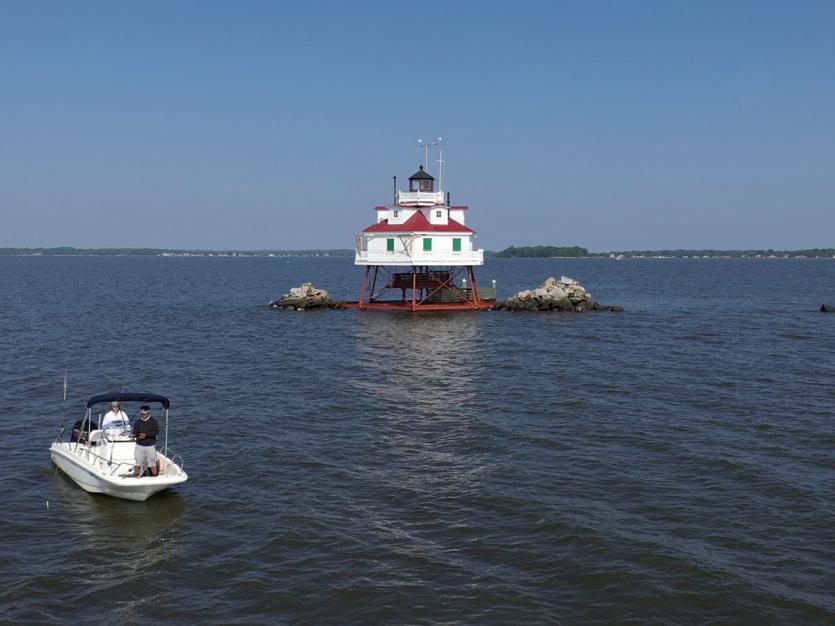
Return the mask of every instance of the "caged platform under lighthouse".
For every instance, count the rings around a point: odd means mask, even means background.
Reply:
[[[495,308],[496,302],[495,285],[480,291],[474,269],[484,263],[484,251],[476,247],[476,232],[466,224],[467,205],[450,205],[450,196],[442,188],[435,189],[435,179],[422,165],[409,179],[408,191],[398,191],[395,176],[393,204],[375,207],[377,220],[356,236],[355,265],[366,267],[358,301],[344,304],[367,310],[474,310]]]

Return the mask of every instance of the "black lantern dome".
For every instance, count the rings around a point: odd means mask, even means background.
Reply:
[[[434,192],[434,178],[424,170],[423,166],[421,165],[416,173],[409,177],[409,191]]]

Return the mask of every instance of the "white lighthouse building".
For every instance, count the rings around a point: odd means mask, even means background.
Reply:
[[[476,248],[476,232],[465,224],[468,207],[464,205],[451,205],[443,189],[435,190],[435,179],[422,166],[410,177],[408,191],[395,190],[393,204],[376,207],[377,221],[356,237],[355,265],[367,267],[358,304],[360,308],[453,309],[491,308],[495,302],[495,293],[479,294],[473,268],[483,264],[483,250]],[[391,290],[399,291],[399,299],[391,299]]]

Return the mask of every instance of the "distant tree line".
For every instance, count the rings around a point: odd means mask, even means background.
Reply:
[[[570,247],[563,247],[538,245],[534,246],[519,247],[511,246],[497,253],[496,257],[536,257],[540,258],[547,257],[586,257],[591,256],[589,252],[586,248],[576,246]]]
[[[136,256],[151,256],[159,254],[161,251],[148,248],[86,248],[64,247],[42,248],[13,248],[0,248],[0,255],[34,255],[77,256],[92,256],[90,255],[103,256],[127,255]]]
[[[785,250],[763,249],[746,250],[680,249],[650,250],[638,250],[603,252],[593,253],[582,247],[563,247],[539,245],[535,246],[511,246],[492,255],[498,257],[518,257],[537,258],[560,257],[625,257],[629,258],[652,257],[684,258],[703,257],[734,258],[787,258],[807,257],[828,258],[835,256],[835,248],[821,248],[798,250]]]
[[[675,258],[710,257],[733,258],[755,258],[759,257],[768,258],[792,258],[805,257],[830,258],[835,256],[835,248],[817,248],[813,249],[791,250],[758,249],[740,250],[690,249],[627,251],[617,251],[604,254],[608,256],[641,257],[671,257]]]

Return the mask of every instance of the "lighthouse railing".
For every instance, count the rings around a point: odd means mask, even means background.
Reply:
[[[398,191],[397,196],[397,204],[427,206],[444,205],[444,191],[435,192],[407,191]]]
[[[383,265],[412,265],[443,266],[450,265],[454,266],[477,265],[484,265],[484,253],[483,249],[457,252],[441,250],[428,251],[414,250],[410,252],[402,250],[392,251],[368,250],[355,250],[355,262]]]

